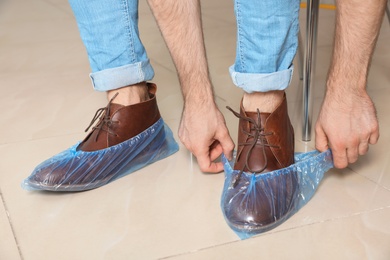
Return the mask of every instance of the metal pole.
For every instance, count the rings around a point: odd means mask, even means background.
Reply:
[[[319,0],[307,0],[307,19],[306,30],[305,51],[304,60],[303,83],[303,126],[302,137],[303,141],[311,141],[312,116],[312,91],[314,88],[314,81],[316,54],[317,34],[318,22],[319,4]]]
[[[298,34],[298,63],[299,79],[302,80],[303,80],[303,64],[304,60],[303,55],[303,43],[301,33],[300,31]]]

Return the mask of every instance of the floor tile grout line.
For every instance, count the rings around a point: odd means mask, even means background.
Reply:
[[[367,176],[364,175],[354,170],[354,169],[349,166],[347,168],[353,172],[353,173],[357,174],[362,177],[379,186],[387,191],[389,191],[390,193],[390,188],[387,187],[379,183],[372,179]]]
[[[83,134],[83,132],[76,132],[72,133],[62,134],[49,136],[37,138],[24,140],[12,141],[13,142],[0,143],[0,147],[3,146],[8,145],[12,145],[16,144],[25,143],[36,141],[42,141],[48,139],[61,137],[65,137],[75,135]]]
[[[389,191],[390,193],[390,188],[387,187],[379,183],[374,180],[373,180],[366,176],[362,174],[355,172],[356,173],[360,176],[363,177],[373,183],[379,186],[387,191]]]
[[[170,259],[175,257],[188,255],[199,252],[227,245],[229,245],[243,241],[251,239],[254,239],[258,237],[265,236],[273,234],[275,234],[287,231],[320,224],[328,222],[340,220],[350,218],[348,217],[353,217],[369,213],[372,213],[381,210],[390,209],[390,205],[370,210],[363,211],[354,213],[354,214],[338,217],[324,220],[311,223],[302,225],[300,225],[286,229],[277,231],[263,233],[256,236],[254,236],[244,240],[236,240],[207,247],[206,247],[191,251],[163,257],[157,259],[161,260]]]
[[[3,205],[7,216],[8,222],[10,226],[13,237],[16,244],[19,255],[22,260],[24,259],[21,249],[19,245],[19,243],[15,233],[14,227],[12,223],[10,215],[2,192],[0,187],[0,196],[2,200],[2,203]]]

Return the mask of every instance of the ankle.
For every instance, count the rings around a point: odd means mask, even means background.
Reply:
[[[110,100],[118,93],[113,102],[113,103],[120,104],[126,106],[136,104],[145,101],[149,100],[149,96],[148,89],[146,82],[142,82],[137,84],[136,84],[109,91],[107,93],[108,100]]]
[[[243,100],[243,106],[246,112],[256,112],[258,108],[261,113],[270,113],[272,112],[279,106],[283,99],[284,95],[284,91],[271,91],[267,92],[264,92],[244,93]]]

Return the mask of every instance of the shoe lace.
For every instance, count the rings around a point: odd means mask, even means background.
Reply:
[[[257,174],[262,173],[267,167],[268,161],[266,153],[265,147],[271,147],[278,148],[278,146],[270,144],[264,141],[266,136],[273,135],[273,132],[265,133],[261,123],[260,111],[257,108],[257,119],[256,121],[250,117],[246,117],[238,113],[228,106],[226,108],[232,112],[237,118],[250,122],[250,132],[248,132],[243,129],[240,130],[249,137],[245,139],[248,140],[251,136],[253,141],[238,143],[238,147],[243,146],[250,146],[247,152],[244,165],[237,176],[232,180],[231,187],[235,188],[241,178],[243,172],[246,167],[250,173]],[[260,145],[262,149],[262,153],[264,160],[264,165],[261,169],[256,171],[252,170],[249,164],[249,159],[252,153],[253,149],[256,145]],[[237,155],[237,159],[241,156],[241,152]]]
[[[110,131],[110,127],[113,123],[117,123],[117,121],[113,121],[110,116],[110,106],[119,93],[116,93],[111,99],[109,102],[106,107],[100,108],[97,110],[94,116],[89,125],[85,130],[87,133],[92,126],[92,131],[96,130],[97,129],[98,131],[95,137],[95,143],[101,131],[104,131],[112,135],[117,135],[111,129]],[[99,119],[100,119],[97,124],[93,127],[94,123]],[[103,128],[104,124],[105,125],[109,126],[107,128]]]

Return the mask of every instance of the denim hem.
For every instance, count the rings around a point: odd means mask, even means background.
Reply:
[[[234,71],[234,64],[229,69],[230,74],[233,82],[236,86],[243,89],[246,93],[261,92],[265,92],[277,90],[284,90],[288,87],[291,82],[292,77],[293,73],[293,65],[291,65],[289,69],[284,70],[271,73],[242,73]]]
[[[139,62],[119,67],[107,69],[89,74],[94,88],[97,91],[107,91],[112,90],[146,81],[153,79],[154,75],[154,71],[149,61],[149,60]]]

